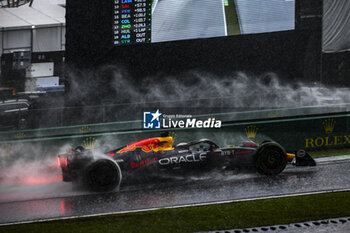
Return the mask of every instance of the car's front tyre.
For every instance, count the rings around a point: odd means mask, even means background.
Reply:
[[[270,175],[276,175],[282,172],[285,168],[287,164],[287,157],[284,151],[279,146],[275,145],[271,144],[273,145],[268,145],[264,147],[260,150],[259,151],[257,155],[256,164],[257,171],[261,174]]]

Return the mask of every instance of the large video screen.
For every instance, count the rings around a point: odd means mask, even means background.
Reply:
[[[150,43],[192,39],[228,36],[234,35],[260,33],[290,30],[294,30],[295,16],[295,0],[114,0],[113,26],[114,42],[115,46],[142,43]]]

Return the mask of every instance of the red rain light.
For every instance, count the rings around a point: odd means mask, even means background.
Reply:
[[[57,158],[58,166],[61,167],[61,160],[59,156]]]
[[[58,166],[60,167],[64,166],[67,167],[68,163],[68,158],[66,157],[61,158],[59,155],[57,158]]]

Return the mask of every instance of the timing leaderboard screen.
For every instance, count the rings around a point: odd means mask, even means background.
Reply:
[[[113,24],[114,46],[133,44],[151,43],[202,38],[217,37],[244,34],[249,34],[270,32],[290,30],[294,30],[295,16],[295,0],[114,0],[114,5]]]

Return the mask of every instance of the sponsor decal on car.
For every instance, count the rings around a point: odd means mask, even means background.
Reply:
[[[157,161],[158,159],[159,158],[155,157],[151,159],[147,159],[140,162],[139,163],[133,162],[130,163],[132,169],[133,168],[138,168],[143,166],[151,162],[152,161]]]
[[[185,163],[200,162],[206,159],[207,158],[205,153],[201,153],[203,154],[199,154],[196,158],[196,155],[194,154],[190,154],[188,155],[175,157],[163,158],[159,160],[159,164],[162,165],[176,164]]]
[[[158,138],[154,138],[146,139],[128,145],[122,149],[116,152],[118,153],[118,154],[130,151],[134,151],[135,149],[139,148],[144,152],[149,152],[153,151],[156,152],[162,150],[171,150],[173,149],[172,145],[173,141],[172,137],[162,137]]]

